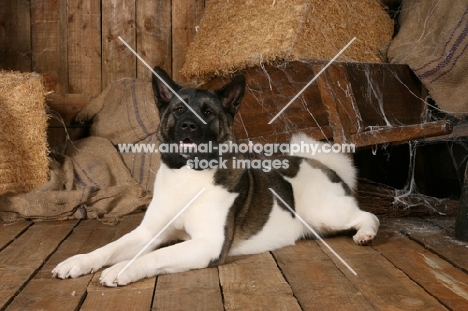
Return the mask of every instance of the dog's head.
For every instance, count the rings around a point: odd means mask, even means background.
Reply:
[[[210,160],[218,157],[217,147],[220,143],[235,141],[233,129],[234,116],[238,110],[245,91],[245,76],[236,76],[227,84],[216,91],[191,88],[185,88],[175,83],[160,67],[155,67],[155,71],[160,77],[153,75],[152,82],[153,89],[159,111],[160,123],[158,134],[158,138],[161,144],[181,146],[177,152],[161,153],[162,160],[171,168],[179,168],[185,165],[188,159],[196,158]],[[183,152],[197,149],[193,147],[204,144],[205,146],[211,144],[213,152]]]

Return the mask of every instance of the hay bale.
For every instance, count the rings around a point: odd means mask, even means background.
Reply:
[[[378,49],[392,39],[394,22],[381,6],[379,0],[364,0],[350,1],[332,0],[328,1],[316,0],[243,0],[235,1],[213,0],[208,3],[195,40],[189,47],[181,73],[187,77],[204,81],[216,75],[223,75],[236,70],[274,61],[308,59],[330,60],[355,36],[356,40],[338,60],[342,61],[381,62]]]
[[[48,174],[48,168],[47,119],[45,97],[45,92],[43,87],[42,78],[39,74],[1,71],[0,76],[0,195],[9,192],[19,193],[29,191],[47,182]]]

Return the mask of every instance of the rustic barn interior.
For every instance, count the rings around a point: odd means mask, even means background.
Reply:
[[[192,58],[206,34],[202,18],[207,10],[212,14],[217,5],[236,5],[226,0],[63,0],[0,0],[0,69],[4,72],[37,73],[42,76],[48,119],[45,139],[51,168],[47,182],[29,191],[0,192],[0,310],[195,310],[465,310],[468,306],[468,114],[446,108],[417,67],[382,56],[382,61],[356,61],[348,54],[329,64],[330,58],[288,59],[289,55],[263,63],[215,74],[205,72],[198,77],[187,74],[187,53]],[[176,81],[205,88],[218,88],[239,72],[246,76],[248,89],[234,125],[239,142],[272,143],[286,142],[294,132],[304,132],[317,139],[338,143],[353,143],[357,148],[352,156],[359,173],[357,196],[362,209],[373,212],[382,220],[378,237],[370,246],[357,247],[349,236],[328,237],[324,240],[357,272],[355,276],[318,240],[299,241],[297,245],[262,254],[229,258],[228,263],[217,267],[151,278],[119,288],[104,288],[99,283],[99,272],[75,279],[61,280],[52,278],[50,271],[56,264],[72,255],[91,251],[116,239],[137,226],[151,197],[152,185],[160,160],[153,155],[119,153],[116,146],[135,136],[129,143],[153,143],[158,120],[151,93],[151,71],[122,43],[121,37],[152,67],[161,66]],[[410,10],[409,0],[361,0],[364,4],[379,2],[392,25],[391,40],[407,31],[402,18]],[[466,9],[451,37],[458,36],[457,46],[467,47],[468,7],[461,1],[455,2]],[[77,163],[110,163],[117,160],[121,162],[110,170],[102,168],[77,172]],[[0,151],[0,176],[10,169],[9,159]],[[265,7],[281,7],[283,0],[260,0]],[[309,7],[317,0],[295,0],[298,7]],[[300,91],[302,95],[282,112],[283,107]],[[0,149],[8,145],[8,137],[0,137]],[[350,38],[331,47],[336,53]],[[444,96],[451,100],[458,92],[447,91]],[[5,100],[4,93],[0,93],[0,112]],[[437,8],[443,6],[436,0],[431,0]],[[20,125],[11,123],[12,133]],[[39,127],[34,121],[26,126]],[[126,123],[139,125],[126,128]],[[358,42],[367,41],[356,36]],[[255,5],[245,0],[244,5]]]

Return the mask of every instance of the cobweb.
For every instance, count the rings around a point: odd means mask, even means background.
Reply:
[[[462,134],[460,137],[455,135],[420,139],[403,142],[391,142],[367,146],[368,151],[375,155],[383,153],[389,153],[386,161],[390,161],[391,146],[396,144],[408,146],[408,166],[407,177],[403,187],[390,189],[387,185],[381,185],[384,195],[376,190],[375,196],[379,197],[386,196],[383,204],[387,204],[386,213],[400,216],[402,211],[407,215],[453,215],[458,207],[457,201],[463,182],[464,171],[468,158],[468,138]],[[421,106],[416,109],[420,112],[419,119],[421,124],[441,120],[448,120],[456,127],[464,127],[468,125],[468,120],[464,118],[457,118],[447,114],[441,110],[423,90],[420,96],[413,85],[409,85],[401,78],[401,74],[389,67],[390,76],[382,78],[379,82],[375,81],[376,69],[367,70],[365,65],[357,65],[358,75],[363,76],[365,82],[357,87],[361,90],[356,91],[356,85],[345,84],[341,81],[329,81],[331,88],[340,89],[349,99],[359,91],[361,98],[368,103],[360,108],[371,112],[374,117],[379,116],[378,120],[375,124],[367,123],[361,111],[356,111],[356,116],[361,118],[364,128],[357,129],[378,134],[377,130],[388,129],[408,125],[407,120],[403,120],[398,116],[393,115],[387,99],[389,93],[386,87],[393,82],[401,93],[405,93],[406,99],[412,99],[406,104],[416,104]],[[306,83],[297,78],[296,72],[291,70],[291,62],[276,62],[278,63],[260,66],[264,79],[265,91],[259,90],[258,86],[249,86],[248,91],[254,102],[264,114],[273,118],[272,105],[278,109],[290,100],[288,88],[299,89]],[[453,191],[446,197],[439,197],[427,191],[420,191],[418,184],[425,181],[417,174],[421,173],[416,164],[417,156],[425,157],[425,152],[421,152],[422,148],[429,145],[434,145],[443,150],[447,150],[449,157],[441,160],[452,166],[450,179],[456,180]],[[290,108],[295,109],[303,109],[299,122],[303,121],[315,126],[322,135],[322,139],[332,143],[333,138],[326,136],[324,123],[319,120],[322,116],[318,114],[309,96],[305,94],[298,98]],[[277,120],[280,126],[273,127],[273,134],[279,134],[287,132],[293,133],[302,130],[297,121],[286,116]],[[254,127],[249,122],[247,113],[240,113],[242,129],[248,140],[255,138]],[[284,75],[282,84],[278,82],[278,69]],[[314,62],[301,61],[305,67]],[[348,71],[350,81],[354,72]],[[273,92],[274,100],[271,100],[269,92]],[[425,167],[424,170],[431,170],[431,167]],[[317,87],[315,82],[310,88]],[[441,178],[440,183],[445,183]],[[407,169],[403,165],[402,170]]]

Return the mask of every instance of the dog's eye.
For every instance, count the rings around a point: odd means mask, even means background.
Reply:
[[[208,117],[212,115],[212,111],[208,110],[206,110],[202,113],[204,113],[204,115]]]
[[[174,113],[175,112],[179,114],[183,113],[185,110],[183,107],[178,107],[174,109]]]

